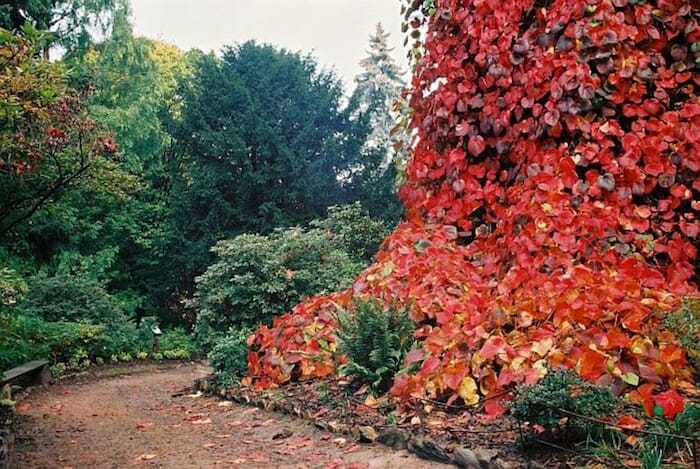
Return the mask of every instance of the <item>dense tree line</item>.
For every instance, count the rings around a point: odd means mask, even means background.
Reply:
[[[0,264],[3,294],[2,316],[7,333],[4,345],[22,340],[23,319],[30,317],[52,322],[104,324],[90,312],[90,302],[117,309],[115,319],[135,326],[153,321],[190,328],[196,320],[195,279],[217,260],[216,243],[248,233],[258,236],[324,219],[328,207],[359,201],[386,226],[394,224],[400,215],[394,192],[394,173],[389,162],[389,142],[372,139],[382,113],[392,119],[386,98],[367,94],[365,86],[346,98],[339,77],[322,69],[311,56],[253,42],[226,47],[220,55],[195,51],[185,52],[162,42],[133,36],[127,2],[114,0],[19,2],[0,5],[0,221]],[[54,291],[57,305],[38,304],[35,291]],[[69,295],[72,307],[87,314],[60,316]],[[62,60],[49,61],[48,51],[62,52]],[[394,96],[401,80],[395,77],[388,94]],[[17,357],[0,356],[0,364],[18,361]],[[64,294],[56,293],[55,285],[70,285]],[[105,36],[99,43],[89,34],[92,30]],[[301,289],[290,296],[316,293]]]

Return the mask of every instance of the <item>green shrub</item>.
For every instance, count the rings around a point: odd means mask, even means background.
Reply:
[[[204,274],[196,279],[197,290],[190,305],[197,311],[195,335],[198,346],[208,352],[231,328],[253,327],[259,324],[270,324],[273,318],[286,312],[307,296],[339,290],[350,286],[354,277],[364,266],[334,244],[332,234],[324,230],[293,228],[276,231],[268,236],[246,234],[219,243],[212,249],[219,259]]]
[[[510,415],[519,420],[543,427],[545,431],[551,432],[559,427],[561,419],[567,416],[556,409],[578,413],[587,417],[595,418],[608,415],[615,409],[617,401],[609,388],[594,385],[584,381],[574,371],[557,369],[551,371],[538,383],[531,386],[522,386],[516,389],[516,396],[510,407]],[[575,424],[585,425],[586,422],[568,419]]]
[[[391,231],[391,227],[384,221],[364,215],[360,201],[343,206],[334,206],[327,208],[327,218],[311,221],[310,226],[332,233],[333,237],[333,243],[356,260],[365,263],[371,262],[381,243]]]
[[[162,352],[163,357],[167,359],[174,360],[185,360],[190,358],[191,354],[187,350],[181,349],[173,349],[171,350],[167,350]]]
[[[26,283],[16,271],[2,266],[0,269],[0,315],[16,305],[18,302],[27,291],[27,287]]]
[[[216,346],[209,352],[208,357],[209,365],[216,371],[219,382],[224,385],[230,385],[238,381],[247,371],[247,355],[248,351],[247,338],[253,333],[253,329],[247,328],[243,328],[238,330],[230,330],[228,334],[216,344]]]
[[[21,299],[27,288],[26,284],[16,271],[3,267],[0,270],[0,332],[0,366],[0,370],[10,368],[23,361],[32,354],[32,347],[23,340],[22,333],[22,325],[16,305]]]
[[[29,315],[40,317],[49,322],[90,322],[94,324],[108,324],[123,322],[126,318],[118,302],[105,289],[101,283],[87,277],[70,275],[60,275],[52,277],[34,276],[29,283],[30,287],[22,302],[22,309]]]
[[[67,371],[68,367],[65,363],[60,362],[50,366],[50,371],[53,378],[58,378],[63,375]]]
[[[357,300],[354,311],[339,311],[336,316],[338,326],[336,334],[339,341],[339,351],[348,356],[348,363],[342,366],[340,371],[344,374],[352,376],[363,382],[371,385],[374,392],[382,393],[387,391],[396,373],[401,369],[405,356],[413,344],[413,335],[416,325],[408,316],[408,311],[392,305],[385,310],[377,300]]]
[[[160,340],[160,351],[167,359],[188,359],[197,354],[197,348],[194,342],[191,334],[187,332],[182,328],[174,328],[165,330]]]
[[[20,314],[13,322],[11,333],[0,340],[6,348],[5,353],[0,355],[6,357],[0,361],[3,367],[15,366],[25,361],[36,359],[49,359],[54,363],[62,362],[78,365],[81,360],[93,358],[99,354],[104,327],[85,323],[47,322],[40,318]],[[13,338],[10,343],[7,339],[10,334]]]
[[[70,369],[82,369],[85,361],[94,360],[101,352],[101,345],[104,338],[104,326],[82,323],[56,322],[44,322],[38,324],[34,334],[27,337],[40,349],[44,351],[44,357],[48,358],[54,363],[62,362],[67,364]]]

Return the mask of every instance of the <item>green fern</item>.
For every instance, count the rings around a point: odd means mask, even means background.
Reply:
[[[339,351],[348,356],[348,363],[340,369],[343,374],[355,377],[361,381],[370,385],[375,393],[387,392],[395,375],[401,368],[406,354],[413,344],[414,322],[409,318],[407,310],[391,305],[385,310],[377,300],[357,300],[353,312],[342,310],[335,315],[338,326],[336,334],[339,342]]]

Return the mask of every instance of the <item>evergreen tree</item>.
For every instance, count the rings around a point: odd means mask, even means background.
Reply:
[[[370,36],[368,56],[359,62],[364,71],[355,78],[357,85],[355,94],[360,103],[360,110],[371,114],[372,131],[366,143],[368,149],[380,149],[387,150],[387,156],[391,156],[388,150],[392,145],[391,131],[396,121],[396,113],[392,111],[395,103],[400,100],[402,89],[406,86],[402,76],[404,72],[394,60],[390,53],[394,50],[388,46],[389,33],[386,33],[380,23],[376,27],[375,34]],[[379,167],[384,170],[390,161],[387,157],[388,160],[381,161]]]
[[[378,216],[391,221],[396,221],[400,215],[402,210],[395,193],[396,169],[392,163],[396,160],[402,148],[407,146],[404,138],[399,134],[395,134],[391,131],[396,127],[397,113],[393,111],[401,98],[401,92],[405,85],[402,76],[403,72],[391,55],[392,49],[388,44],[389,33],[385,32],[381,24],[377,24],[375,34],[370,36],[368,56],[359,62],[365,71],[355,78],[357,85],[352,98],[357,104],[357,111],[366,118],[371,130],[362,150],[362,156],[355,167],[351,178],[358,197],[373,216]]]
[[[196,51],[191,54],[192,76],[182,81],[179,91],[182,101],[182,112],[171,124],[174,141],[172,167],[173,181],[173,226],[167,233],[169,246],[166,273],[179,279],[173,298],[189,296],[196,276],[202,274],[213,259],[210,249],[219,240],[247,232],[268,233],[279,227],[298,225],[323,216],[328,206],[345,203],[350,195],[337,177],[356,159],[367,136],[363,127],[349,118],[350,110],[341,108],[342,86],[335,75],[321,71],[310,57],[264,45],[249,42],[226,48],[222,59]]]

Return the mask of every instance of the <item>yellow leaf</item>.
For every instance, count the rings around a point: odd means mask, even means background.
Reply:
[[[554,343],[553,339],[551,337],[538,342],[535,342],[532,346],[531,350],[538,355],[543,358],[545,357],[552,347]]]
[[[470,377],[465,377],[460,383],[458,388],[458,392],[459,396],[463,399],[466,404],[473,405],[479,402],[479,396],[477,393],[477,387],[476,383],[474,379]]]

